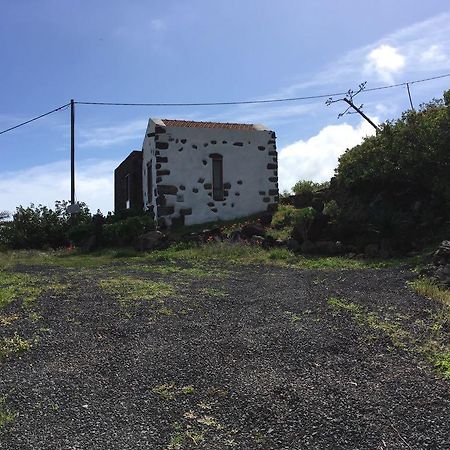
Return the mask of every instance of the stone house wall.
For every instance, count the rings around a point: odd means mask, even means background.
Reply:
[[[142,175],[142,151],[132,151],[128,157],[115,169],[114,176],[114,186],[115,190],[114,201],[114,209],[116,213],[128,209],[134,209],[138,210],[143,208]],[[129,203],[127,206],[127,189],[129,189]]]
[[[174,121],[164,121],[156,119],[150,119],[143,145],[142,179],[144,208],[152,210],[158,218],[163,217],[167,225],[179,223],[189,225],[221,220],[230,220],[269,210],[274,210],[278,201],[278,169],[275,133],[261,126],[218,124],[202,127],[192,122]],[[213,200],[213,158],[221,156],[223,168],[223,200]],[[148,182],[150,172],[151,189]]]

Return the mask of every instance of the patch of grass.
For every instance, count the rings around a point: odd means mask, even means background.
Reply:
[[[19,316],[16,314],[11,314],[13,315],[4,316],[0,315],[0,326],[6,326],[11,325],[14,321],[19,319]]]
[[[5,429],[7,425],[13,421],[16,415],[16,414],[12,413],[5,405],[5,403],[6,399],[5,396],[1,397],[0,398],[0,431],[2,431]]]
[[[212,297],[224,297],[228,296],[228,293],[222,290],[215,288],[210,287],[207,287],[199,289],[199,294],[200,292],[203,296],[204,295]]]
[[[19,354],[29,350],[31,348],[31,344],[29,340],[24,339],[15,333],[13,337],[9,338],[4,338],[0,340],[0,361],[8,357],[13,354]]]
[[[167,283],[140,279],[124,275],[119,275],[111,278],[100,280],[100,286],[103,290],[116,296],[122,305],[127,305],[130,301],[143,300],[151,300],[160,299],[174,295],[176,291],[174,287]]]
[[[419,338],[414,337],[411,332],[403,328],[399,322],[401,318],[406,319],[406,316],[396,316],[393,321],[382,318],[376,312],[369,312],[366,308],[344,300],[332,297],[328,300],[328,304],[335,309],[343,310],[350,314],[359,324],[368,328],[389,336],[393,346],[401,349],[418,353],[430,361],[443,377],[450,378],[450,351],[448,331],[450,328],[450,312],[446,305],[431,317],[433,321],[432,325],[420,323],[422,331]],[[370,335],[370,339],[376,339],[376,336]]]
[[[409,286],[416,292],[428,298],[435,300],[444,304],[445,305],[450,307],[450,290],[445,288],[436,281],[426,277],[422,277],[409,283]]]
[[[56,282],[50,279],[22,273],[12,272],[9,270],[4,270],[0,269],[0,309],[4,307],[15,300],[21,300],[25,306],[30,306],[44,291],[60,291],[66,289],[66,284]]]
[[[177,396],[182,395],[193,395],[195,392],[195,388],[191,385],[179,387],[176,386],[175,383],[164,383],[166,384],[159,385],[152,388],[152,393],[156,394],[165,400],[174,400]]]
[[[360,306],[350,302],[346,302],[345,300],[339,299],[335,297],[330,297],[327,302],[329,306],[330,306],[336,309],[342,309],[352,313],[353,314],[361,314],[363,311],[361,307]]]
[[[450,349],[449,351],[443,352],[438,352],[433,355],[432,354],[432,359],[436,368],[439,369],[442,374],[443,374],[444,378],[450,379]]]

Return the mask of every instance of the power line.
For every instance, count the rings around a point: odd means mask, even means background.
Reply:
[[[113,106],[146,106],[157,107],[166,106],[170,107],[183,106],[215,106],[238,105],[257,104],[272,103],[287,102],[316,99],[327,98],[347,94],[347,92],[337,92],[339,93],[323,94],[309,96],[274,99],[239,101],[207,102],[185,103],[129,103],[107,102],[77,101],[74,103],[82,105]],[[365,92],[375,91],[409,85],[447,77],[450,77],[450,73],[442,75],[411,81],[365,89]]]
[[[183,103],[129,103],[107,102],[79,101],[75,101],[74,104],[84,105],[105,106],[135,106],[158,107],[178,107],[207,106],[223,106],[238,105],[261,104],[289,102],[320,99],[347,94],[347,92],[336,92],[338,93],[323,94],[299,97],[295,97],[275,99],[254,100],[242,101],[203,102]],[[382,86],[367,89],[363,92],[368,92],[388,89],[420,83],[450,77],[450,73],[440,75],[417,80]],[[70,102],[66,104],[24,122],[4,130],[0,132],[2,134],[20,127],[68,107],[72,104]]]
[[[2,134],[20,127],[32,122],[49,115],[53,113],[61,110],[71,105],[68,103],[64,105],[52,110],[38,116],[19,124],[9,128],[2,131],[0,131],[0,134]]]

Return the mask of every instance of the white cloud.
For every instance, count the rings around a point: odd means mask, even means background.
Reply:
[[[81,129],[80,134],[81,139],[78,145],[80,147],[104,147],[119,143],[137,139],[143,139],[148,124],[148,120],[135,120],[124,124],[105,127],[99,127],[88,129]]]
[[[339,157],[345,150],[361,143],[364,137],[369,135],[373,135],[375,131],[372,126],[365,121],[362,121],[359,126],[354,127],[346,123],[338,125],[327,126],[321,130],[318,134],[305,141],[300,140],[279,150],[279,177],[280,191],[287,189],[290,190],[295,183],[302,179],[314,180],[318,182],[328,180],[333,176]],[[373,119],[376,123],[378,119]]]
[[[368,62],[365,69],[369,74],[373,71],[378,73],[382,80],[388,82],[392,82],[393,78],[393,74],[400,72],[405,66],[405,57],[400,53],[398,49],[389,45],[383,44],[370,51],[367,57]]]
[[[0,210],[6,210],[13,212],[18,205],[28,206],[32,203],[46,205],[53,208],[55,200],[62,200],[70,198],[70,161],[59,161],[53,163],[31,167],[20,171],[0,173]],[[81,161],[76,167],[76,199],[85,202],[94,213],[98,208],[104,213],[113,209],[113,202],[114,192],[113,177],[115,166],[116,168],[120,161],[110,160],[91,160]]]
[[[429,48],[424,51],[421,55],[421,61],[424,63],[437,63],[448,62],[448,58],[443,49],[441,45],[431,45]]]

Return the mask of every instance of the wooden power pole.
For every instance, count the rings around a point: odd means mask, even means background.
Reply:
[[[71,205],[75,205],[75,104],[72,98],[70,102],[71,110]]]

